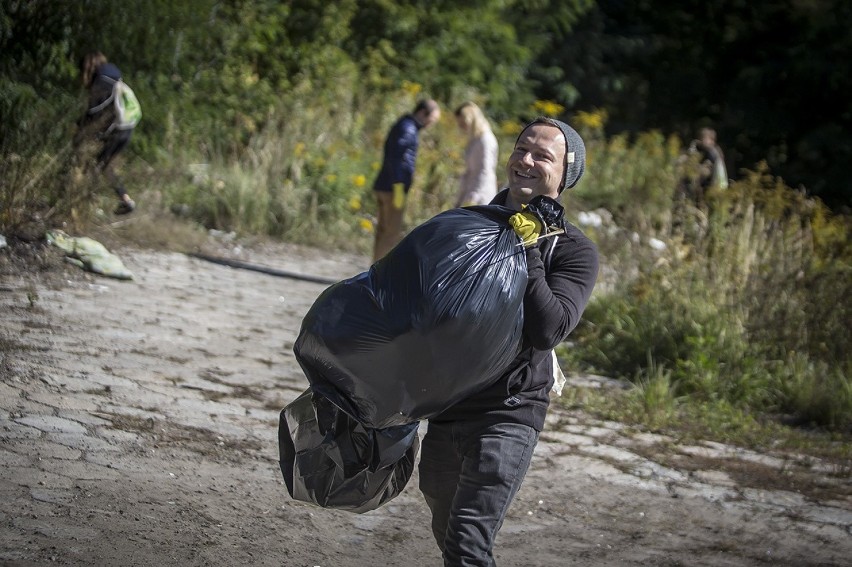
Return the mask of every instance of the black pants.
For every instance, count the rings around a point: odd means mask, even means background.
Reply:
[[[444,565],[450,567],[493,567],[495,563],[492,552],[494,541],[510,505],[521,485],[530,463],[539,434],[533,427],[512,423],[485,424],[474,420],[464,422],[430,423],[422,445],[422,453],[419,468],[420,488],[432,513],[432,532],[443,554]]]
[[[99,170],[106,175],[110,183],[113,187],[118,197],[123,199],[127,192],[121,181],[111,166],[112,161],[128,144],[132,134],[132,129],[126,130],[115,130],[108,135],[100,152],[97,158],[97,165]]]

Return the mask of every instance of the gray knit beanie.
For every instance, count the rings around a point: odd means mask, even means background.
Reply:
[[[557,127],[562,131],[566,141],[566,150],[564,174],[563,180],[558,192],[560,193],[565,189],[574,187],[582,176],[585,168],[585,146],[581,137],[572,127],[561,121],[547,117],[538,117],[524,127],[518,137],[519,138],[527,128],[535,124],[545,124]]]

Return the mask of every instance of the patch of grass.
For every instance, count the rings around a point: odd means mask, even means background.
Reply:
[[[138,209],[131,215],[119,218],[101,217],[92,226],[91,237],[101,242],[109,248],[131,245],[156,250],[168,250],[178,252],[191,252],[199,250],[207,241],[207,233],[200,225],[174,216],[154,200],[147,200],[144,194],[140,197],[136,197]]]
[[[697,443],[703,441],[713,441],[770,453],[793,453],[818,458],[832,464],[840,475],[852,473],[852,448],[848,433],[817,428],[796,427],[785,424],[778,416],[766,414],[754,414],[723,401],[706,401],[694,396],[673,397],[662,373],[650,379],[640,380],[639,385],[627,389],[578,387],[568,384],[559,398],[555,398],[554,402],[574,411],[582,411],[596,418],[624,423],[645,430],[666,435],[681,443]]]
[[[650,424],[663,424],[669,422],[677,408],[678,401],[672,381],[672,373],[663,366],[659,366],[651,359],[647,368],[638,372],[634,382],[633,398],[641,407]]]

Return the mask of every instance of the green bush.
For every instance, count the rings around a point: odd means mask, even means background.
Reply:
[[[850,259],[849,244],[839,237],[848,226],[848,219],[830,216],[821,204],[790,189],[764,171],[756,171],[724,192],[711,195],[703,215],[705,225],[699,230],[668,238],[668,249],[655,255],[635,243],[629,271],[608,265],[615,273],[636,275],[619,280],[611,293],[597,295],[585,312],[584,320],[572,338],[574,348],[564,353],[576,361],[607,375],[631,379],[648,374],[649,368],[666,367],[674,392],[700,403],[726,403],[744,410],[763,412],[789,412],[806,421],[840,429],[852,425],[852,400],[849,396]]]
[[[58,90],[42,93],[27,85],[0,78],[0,121],[3,125],[0,140],[0,229],[13,232],[33,223],[40,224],[45,216],[69,216],[74,205],[80,202],[82,187],[76,186],[71,172],[82,165],[80,155],[75,152],[71,142],[74,126],[69,117],[77,118],[75,114],[69,115],[68,108],[78,108],[77,101]]]
[[[630,135],[622,134],[604,138],[602,131],[606,118],[605,113],[580,113],[572,122],[585,138],[587,149],[587,164],[585,177],[571,195],[589,208],[603,207],[610,211],[622,227],[647,233],[667,228],[670,222],[672,198],[677,179],[677,159],[681,152],[681,144],[677,137],[666,137],[655,131],[640,133],[631,141]]]

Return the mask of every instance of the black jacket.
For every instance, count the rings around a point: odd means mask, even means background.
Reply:
[[[598,273],[598,256],[596,246],[577,228],[561,219],[565,234],[543,239],[540,244],[527,250],[528,280],[524,298],[524,330],[521,351],[493,385],[453,406],[432,420],[440,422],[471,419],[521,423],[542,431],[549,402],[549,392],[553,385],[552,349],[563,341],[578,323],[592,292]],[[505,205],[508,191],[503,189],[490,204]]]
[[[86,111],[78,123],[81,126],[96,124],[92,128],[96,131],[105,131],[115,119],[115,111],[113,104],[108,104],[101,111],[93,113],[89,110],[99,106],[112,96],[113,88],[116,81],[121,79],[121,73],[117,66],[111,63],[104,63],[97,68],[88,91],[88,98]]]
[[[374,191],[391,192],[395,183],[402,183],[406,194],[412,185],[419,142],[419,131],[421,127],[412,115],[405,115],[396,122],[389,132],[385,141],[382,167],[374,183]]]

